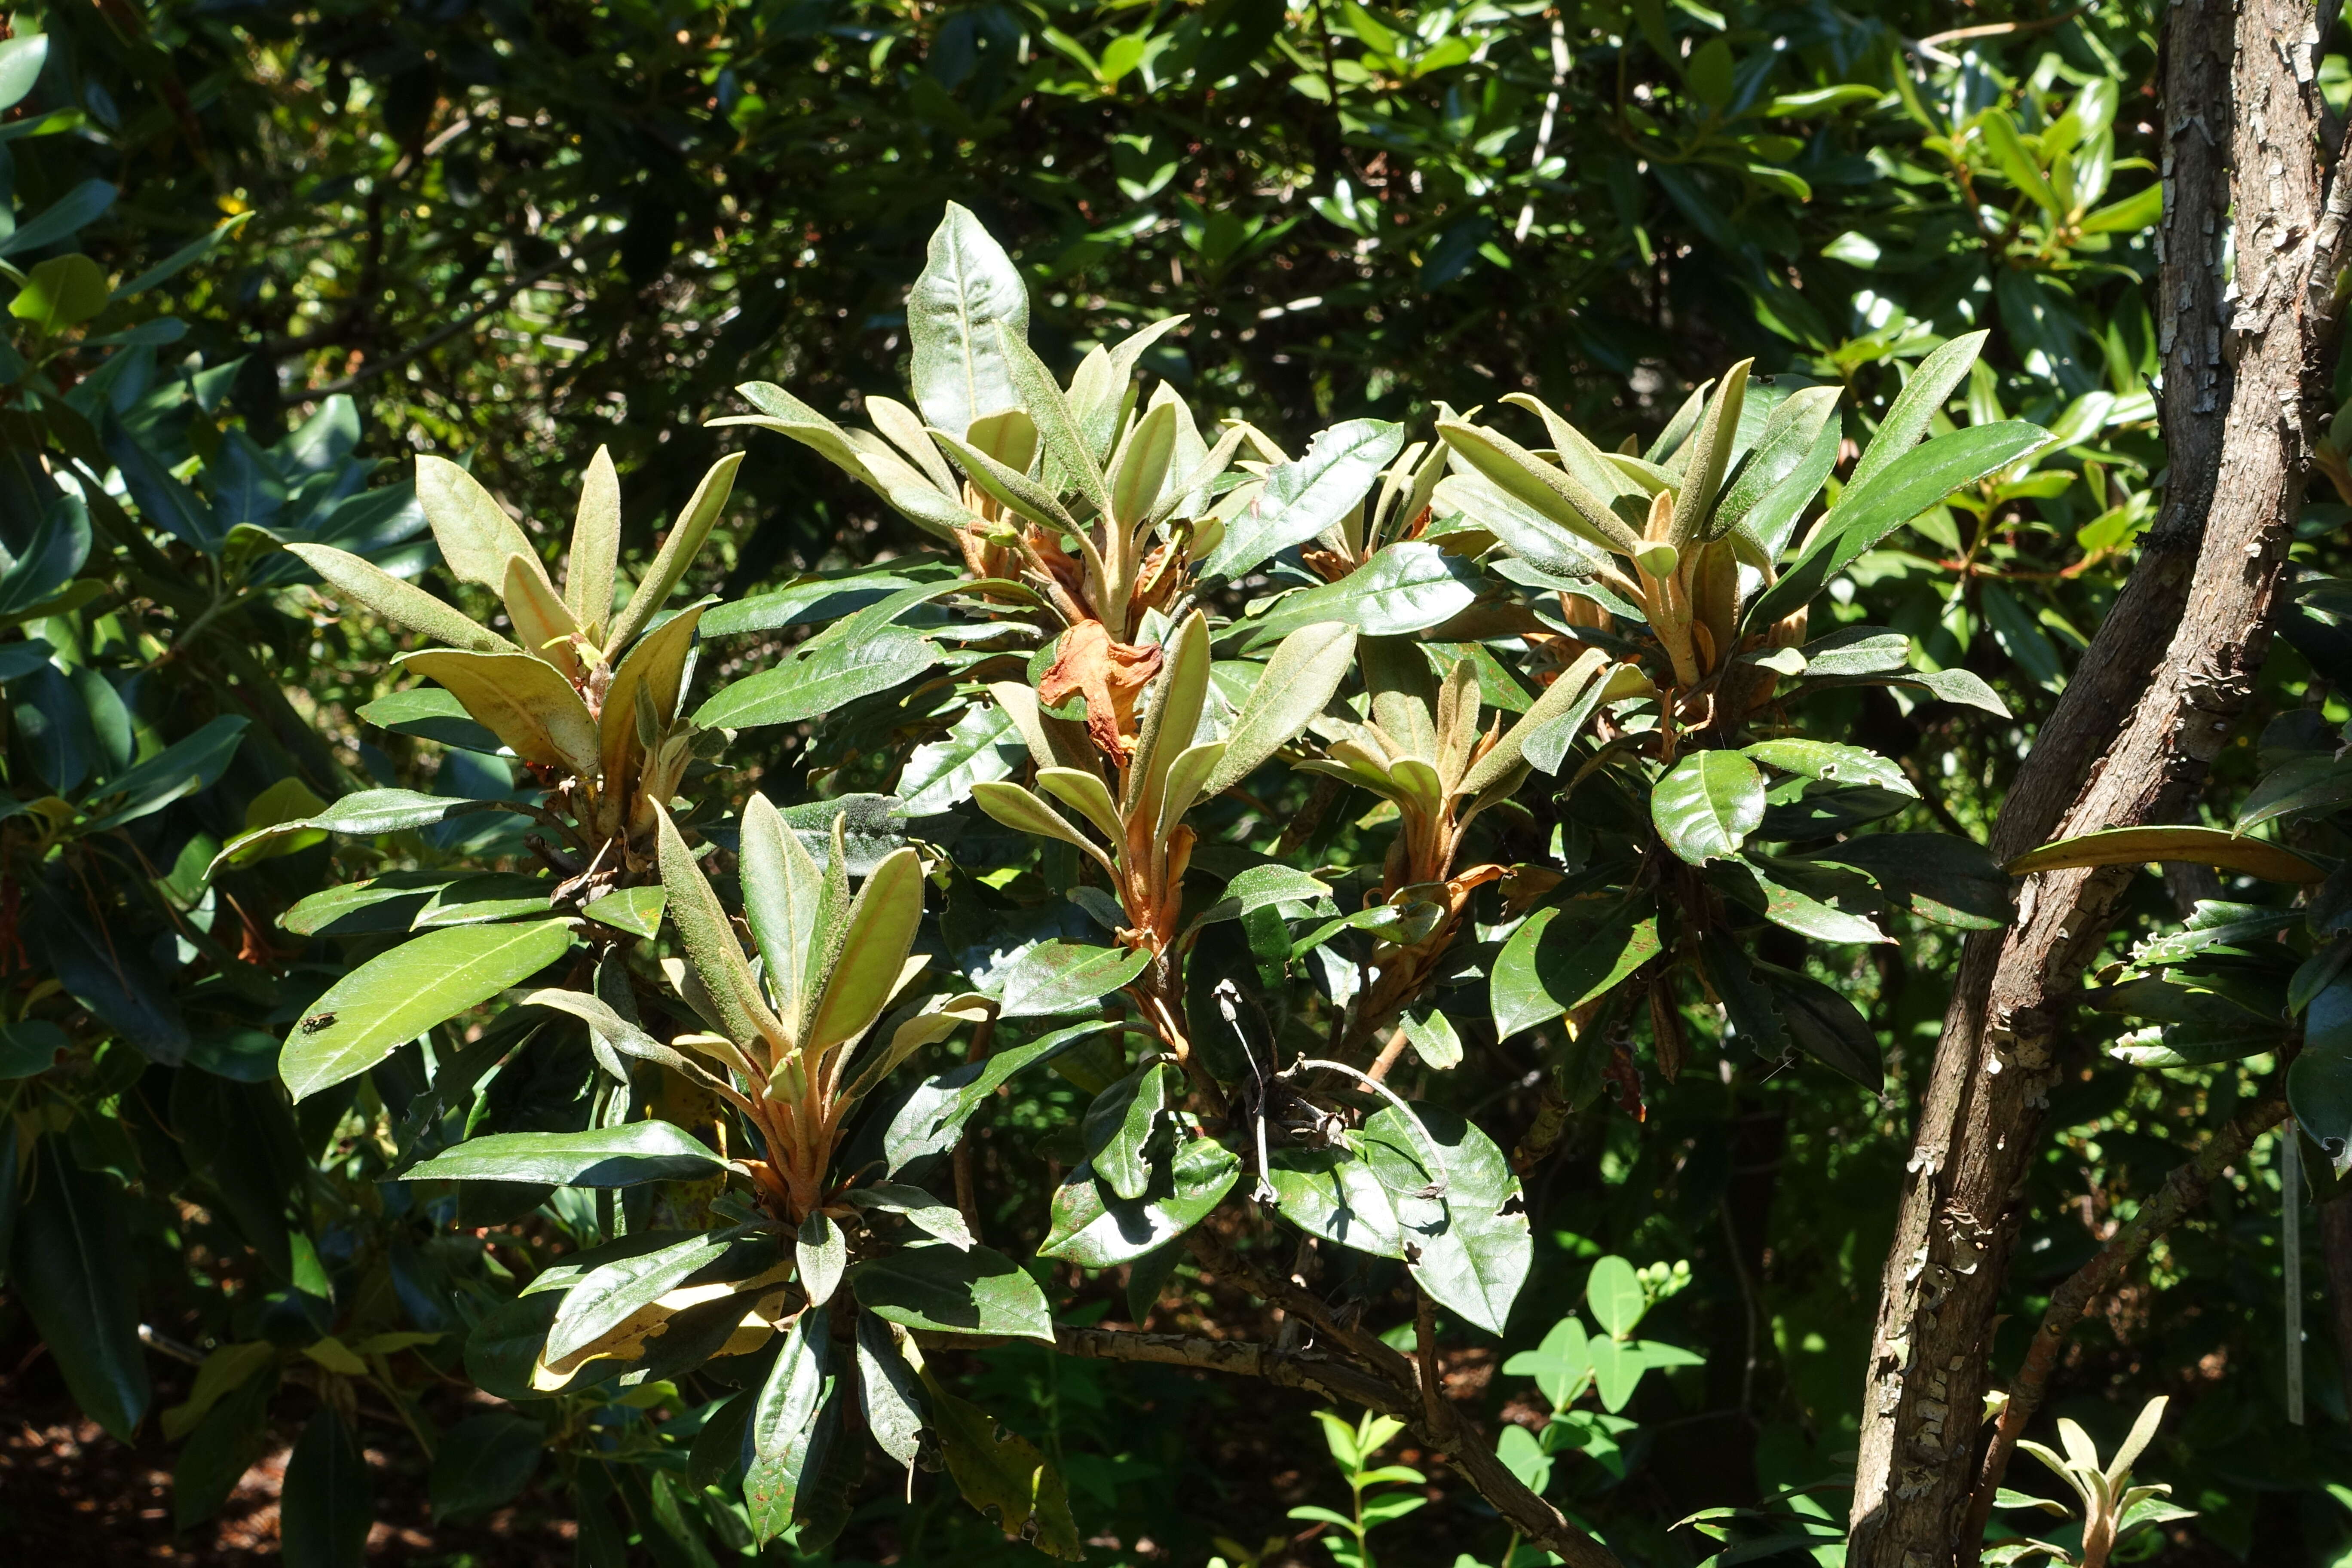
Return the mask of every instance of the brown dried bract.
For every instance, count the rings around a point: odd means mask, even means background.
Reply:
[[[1102,622],[1086,619],[1072,626],[1063,638],[1057,658],[1039,686],[1039,695],[1047,705],[1059,706],[1076,694],[1085,696],[1087,731],[1098,748],[1122,764],[1132,755],[1138,730],[1135,710],[1141,689],[1160,669],[1164,654],[1159,646],[1141,647],[1115,642]]]

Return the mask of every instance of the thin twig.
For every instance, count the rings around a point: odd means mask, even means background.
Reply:
[[[2171,1172],[2155,1195],[2110,1239],[2105,1247],[2058,1288],[2007,1397],[1969,1504],[1968,1521],[1960,1532],[1960,1568],[1976,1568],[1982,1547],[1982,1537],[2012,1452],[2040,1406],[2068,1336],[2094,1300],[2107,1290],[2158,1237],[2202,1202],[2211,1183],[2286,1114],[2285,1100],[2274,1095],[2257,1103],[2216,1131],[2196,1158]]]

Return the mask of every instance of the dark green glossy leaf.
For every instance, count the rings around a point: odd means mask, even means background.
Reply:
[[[887,690],[919,676],[940,661],[939,649],[917,631],[891,626],[872,637],[812,645],[795,657],[721,688],[695,711],[692,722],[700,727],[735,729],[798,722],[824,716],[859,699]]]
[[[992,987],[1001,1001],[1000,1016],[1013,1018],[1059,1016],[1090,1008],[1136,978],[1150,963],[1150,954],[1140,948],[1097,948],[1055,939],[1041,942],[1019,955],[992,977]]]
[[[1653,786],[1651,819],[1669,849],[1688,864],[1697,865],[1736,854],[1748,835],[1762,825],[1765,810],[1765,780],[1753,763],[1737,752],[1710,749],[1687,755]]]
[[[858,1302],[868,1310],[908,1328],[1054,1341],[1051,1311],[1042,1292],[1028,1274],[1003,1254],[981,1246],[965,1250],[943,1245],[900,1247],[854,1266],[847,1277]]]
[[[2018,421],[1974,426],[1943,435],[1905,453],[1846,489],[1816,529],[1796,562],[1749,607],[1745,623],[1753,627],[1769,625],[1810,602],[1836,573],[1895,530],[1957,490],[1978,483],[2041,447],[2048,437],[2041,427]]]
[[[1284,596],[1262,615],[1238,624],[1249,647],[1259,647],[1309,626],[1326,623],[1351,625],[1363,636],[1408,636],[1440,625],[1470,607],[1482,587],[1475,568],[1425,542],[1412,541],[1387,546],[1346,578]]]
[[[1970,840],[1947,834],[1873,834],[1850,838],[1811,854],[1810,858],[1855,868],[1872,876],[1890,897],[1923,919],[1960,929],[1996,929],[2008,923],[2011,914],[2011,881],[1983,847]]]
[[[12,1291],[24,1305],[75,1401],[85,1415],[124,1442],[131,1441],[150,1402],[151,1387],[138,1331],[138,1307],[120,1200],[106,1176],[84,1171],[71,1161],[63,1137],[47,1137],[35,1145],[31,1188],[17,1220],[9,1275]]]
[[[541,921],[521,923],[461,927],[427,932],[361,965],[321,994],[289,1035],[279,1062],[281,1077],[298,1100],[367,1070],[409,1039],[519,984],[562,956],[574,939],[564,921]]]
[[[495,1508],[512,1500],[528,1486],[545,1455],[541,1423],[510,1414],[492,1413],[470,1416],[442,1434],[434,1457],[428,1489],[435,1521]]]
[[[576,1132],[493,1133],[470,1139],[402,1173],[402,1180],[497,1180],[587,1187],[624,1187],[658,1181],[698,1181],[729,1169],[723,1158],[682,1129],[667,1121],[649,1121]]]
[[[1163,1116],[1182,1094],[1182,1071],[1171,1062],[1152,1061],[1136,1069],[1097,1095],[1085,1112],[1080,1129],[1090,1161],[1102,1181],[1117,1197],[1131,1202],[1142,1197],[1152,1175],[1148,1149]]]
[[[337,1411],[324,1406],[314,1413],[295,1445],[286,1467],[280,1499],[280,1533],[283,1563],[289,1568],[361,1568],[365,1560],[367,1537],[373,1521],[373,1497],[364,1455]]]
[[[1778,1009],[1791,1040],[1800,1049],[1873,1091],[1884,1089],[1884,1072],[1878,1039],[1866,1019],[1842,995],[1810,977],[1760,963],[1755,967],[1778,1001]]]
[[[967,1063],[925,1080],[901,1106],[882,1142],[891,1174],[895,1174],[920,1158],[948,1152],[961,1137],[963,1123],[1013,1074],[1066,1053],[1112,1026],[1099,1020],[1064,1027],[1024,1045],[996,1051],[979,1062]]]
[[[1443,1224],[1413,1223],[1414,1208],[1432,1200],[1404,1199],[1405,1243],[1411,1273],[1432,1300],[1480,1328],[1499,1335],[1533,1263],[1533,1245],[1520,1185],[1502,1148],[1455,1112],[1423,1104],[1412,1109],[1444,1160]],[[1368,1120],[1365,1131],[1388,1132],[1401,1144],[1402,1113],[1390,1106]],[[1395,1119],[1400,1126],[1391,1129],[1382,1119]]]
[[[1499,1039],[1558,1017],[1603,995],[1660,950],[1655,919],[1636,906],[1602,895],[1538,910],[1511,936],[1496,960],[1490,982],[1490,1000]]]
[[[1107,1268],[1136,1259],[1160,1248],[1207,1216],[1237,1181],[1242,1164],[1238,1157],[1213,1139],[1184,1139],[1171,1161],[1155,1163],[1148,1187],[1138,1200],[1124,1200],[1097,1177],[1090,1163],[1080,1163],[1056,1189],[1052,1206],[1052,1227],[1038,1255],[1062,1258],[1087,1268]]]

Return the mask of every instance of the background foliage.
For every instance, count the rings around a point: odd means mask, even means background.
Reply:
[[[1845,575],[1835,615],[1908,632],[1935,666],[1978,673],[2016,718],[1871,690],[1823,720],[1900,761],[1936,824],[1980,836],[2018,754],[2114,591],[2164,466],[2152,435],[2153,21],[2137,6],[2056,11],[1486,5],[1373,13],[1354,5],[433,6],[114,4],[16,15],[0,70],[12,224],[0,259],[25,275],[0,356],[0,606],[7,718],[5,1089],[20,1181],[0,1196],[14,1338],[83,1312],[105,1377],[69,1392],[118,1437],[161,1429],[186,1456],[177,1506],[193,1528],[269,1431],[294,1441],[333,1400],[457,1441],[475,1414],[436,1391],[475,1311],[566,1248],[588,1215],[427,1212],[374,1179],[404,1102],[298,1116],[277,1094],[273,1052],[336,965],[277,917],[334,875],[319,843],[268,866],[278,908],[239,908],[202,876],[221,842],[373,782],[475,794],[472,752],[361,727],[358,712],[397,685],[383,631],[322,615],[268,535],[418,565],[408,458],[452,454],[528,517],[564,517],[589,453],[607,443],[630,489],[625,547],[638,563],[728,437],[702,427],[742,381],[777,381],[831,415],[903,384],[906,289],[944,201],[973,206],[1024,268],[1048,364],[1177,310],[1192,320],[1146,361],[1203,412],[1240,414],[1288,440],[1358,415],[1411,422],[1528,389],[1606,438],[1655,433],[1692,384],[1748,355],[1761,374],[1844,387],[1856,436],[1936,342],[1989,327],[1985,362],[1943,416],[1958,426],[2030,417],[2068,438],[2032,472],[1922,518]],[[1867,1008],[1889,1068],[1885,1100],[1816,1074],[1689,1073],[1638,1116],[1604,1099],[1530,1183],[1538,1273],[1490,1369],[1490,1405],[1546,1396],[1530,1356],[1604,1254],[1690,1269],[1643,1331],[1707,1359],[1643,1384],[1624,1434],[1559,1460],[1559,1496],[1645,1562],[1695,1562],[1712,1547],[1675,1518],[1836,1480],[1916,1074],[1941,1015],[1949,940],[1925,925],[1823,978]],[[2346,1413],[2326,1338],[2310,1342],[2311,1424],[2284,1426],[2276,1163],[2262,1153],[2092,1329],[2054,1403],[2113,1446],[2150,1393],[2174,1394],[2172,1420],[2139,1468],[2199,1511],[2174,1552],[2331,1562],[2352,1521],[2320,1482],[2344,1472]],[[970,1358],[965,1390],[1059,1459],[1099,1560],[1250,1552],[1349,1498],[1303,1403],[1262,1432],[1234,1423],[1234,1388],[1009,1349]],[[2011,1366],[2046,1292],[2263,1079],[2267,1058],[2160,1072],[2109,1062],[2087,1024],[2021,1251]],[[906,526],[808,453],[764,440],[695,584],[733,596],[908,548]],[[1004,1103],[977,1146],[990,1223],[1043,1236],[1045,1190],[1016,1151],[1073,1109],[1059,1088]],[[141,1322],[166,1347],[280,1346],[253,1419],[160,1414],[192,1390],[168,1350],[115,1353]],[[929,1481],[910,1506],[875,1491],[843,1552],[989,1554],[997,1534]],[[657,1464],[624,1468],[623,1525],[665,1560],[731,1548],[718,1512]],[[336,1506],[287,1509],[288,1545],[353,1528],[352,1456],[302,1436],[289,1482]],[[764,731],[751,780],[782,797],[854,782],[817,736]],[[2289,648],[2265,676],[2268,711],[2344,721],[2341,700]],[[1459,1487],[1386,1529],[1419,1562],[1483,1515]],[[69,1194],[112,1248],[74,1301],[37,1298],[84,1277],[57,1202]],[[2214,773],[2217,823],[2258,774],[2260,715]],[[1516,1131],[1538,1107],[1500,1052],[1484,1119]],[[2131,940],[2207,890],[2146,879]],[[407,851],[416,865],[498,848],[455,822]],[[463,1516],[482,1468],[436,1460],[435,1505]],[[2333,567],[2340,509],[2313,506],[2303,553]],[[1247,1300],[1203,1293],[1200,1319],[1246,1326]],[[613,1442],[654,1444],[642,1412],[612,1412]],[[1242,1521],[1240,1548],[1206,1540],[1208,1517]],[[1833,1490],[1789,1505],[1842,1519]]]

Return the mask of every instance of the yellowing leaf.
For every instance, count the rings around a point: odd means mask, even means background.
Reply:
[[[436,649],[404,655],[396,661],[440,683],[457,696],[468,712],[526,762],[561,767],[584,777],[596,778],[600,765],[598,724],[572,684],[552,666],[526,653],[482,653]]]
[[[2110,829],[2044,845],[2008,863],[2003,869],[2013,877],[2062,868],[2181,861],[2207,865],[2281,882],[2313,883],[2326,879],[2328,868],[2283,846],[2237,836],[2221,829],[2191,826],[2154,826]]]
[[[1009,1539],[1026,1539],[1045,1555],[1076,1561],[1084,1558],[1064,1483],[1042,1453],[1025,1439],[1001,1428],[993,1416],[947,1392],[926,1371],[920,1375],[931,1400],[932,1427],[939,1436],[946,1466],[968,1502],[984,1516],[992,1516]]]

